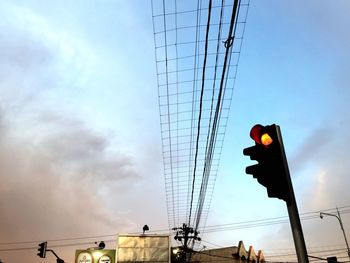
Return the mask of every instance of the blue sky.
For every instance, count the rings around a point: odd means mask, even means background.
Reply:
[[[346,163],[347,135],[343,132],[348,126],[348,108],[347,101],[349,97],[346,72],[349,54],[346,47],[350,37],[346,31],[348,3],[344,1],[329,3],[325,1],[312,1],[307,3],[286,1],[267,1],[263,3],[253,1],[250,8],[247,25],[231,112],[231,128],[226,137],[224,160],[237,160],[236,166],[221,167],[225,176],[219,177],[219,183],[227,184],[224,178],[232,176],[238,191],[227,196],[227,200],[241,200],[241,205],[238,210],[248,212],[239,214],[238,218],[248,218],[257,214],[266,217],[281,215],[286,213],[284,205],[279,200],[265,199],[266,191],[250,178],[240,172],[251,161],[241,158],[241,149],[252,144],[247,134],[255,123],[267,124],[276,123],[281,126],[285,146],[300,212],[316,211],[330,207],[346,205],[349,199],[346,188],[348,180],[346,176],[347,170]],[[270,229],[254,229],[250,232],[254,237],[254,246],[258,242],[262,248],[286,245],[291,236],[289,226],[285,225],[284,230],[274,227],[272,234]],[[304,233],[307,244],[313,245],[331,242],[324,239],[334,236],[325,229],[325,222],[316,220],[304,223]],[[341,233],[335,232],[333,242],[341,242]],[[255,233],[262,233],[263,241],[257,240]],[[324,232],[318,230],[318,235],[314,231],[321,228]]]
[[[115,234],[141,231],[145,223],[156,231],[168,228],[162,167],[161,145],[151,9],[150,1],[2,1],[0,5],[0,91],[1,152],[0,221],[1,243]],[[250,7],[221,163],[207,226],[287,215],[285,204],[279,200],[268,199],[264,188],[243,171],[252,162],[242,154],[242,149],[253,144],[249,136],[250,129],[255,123],[268,124],[277,123],[281,128],[300,213],[349,205],[350,199],[347,155],[349,147],[349,87],[349,1],[256,1],[252,0]],[[237,245],[239,240],[258,249],[294,248],[289,224],[271,226],[216,233],[202,237],[206,241],[222,246]],[[307,245],[313,247],[342,245],[343,241],[340,230],[334,217],[326,220],[314,219],[302,222]],[[36,251],[27,250],[19,252],[0,252],[0,258],[5,262],[18,262],[26,256],[28,262],[37,262]],[[68,263],[73,261],[75,247],[55,249]],[[346,233],[350,226],[349,214],[343,214]],[[52,256],[47,262],[55,262]]]

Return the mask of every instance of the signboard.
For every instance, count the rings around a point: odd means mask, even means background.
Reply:
[[[107,255],[103,255],[103,257],[102,255],[98,261],[98,263],[112,263],[112,261],[111,257],[110,257]]]
[[[82,251],[81,253],[77,254],[76,255],[76,263],[93,263],[93,258],[92,254],[88,251]]]
[[[170,262],[170,239],[169,235],[118,235],[117,262]]]
[[[115,256],[116,250],[104,249],[99,249],[97,250],[76,250],[75,263],[115,263]]]

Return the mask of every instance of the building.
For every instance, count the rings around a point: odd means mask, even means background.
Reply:
[[[260,250],[256,253],[251,245],[247,251],[244,246],[243,241],[240,241],[238,246],[227,247],[223,248],[206,250],[196,252],[191,255],[190,262],[200,263],[223,262],[243,263],[248,262],[254,262],[258,263],[261,262],[265,262],[264,253]]]
[[[175,263],[191,262],[198,263],[209,263],[213,262],[220,263],[230,262],[235,263],[248,263],[252,262],[256,263],[265,262],[264,253],[260,250],[256,253],[251,245],[247,251],[242,241],[238,242],[238,246],[234,246],[216,249],[212,249],[197,251],[192,251],[189,253],[185,253],[183,247],[170,247],[170,235],[133,235],[127,234],[118,236],[117,247],[115,250],[96,249],[78,250],[77,249],[75,263],[121,263],[125,262],[142,263],[140,262]]]

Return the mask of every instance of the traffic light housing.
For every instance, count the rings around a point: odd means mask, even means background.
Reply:
[[[42,258],[45,258],[46,254],[47,244],[47,242],[43,242],[39,244],[38,252],[37,255]]]
[[[338,262],[337,259],[338,258],[334,256],[332,257],[327,257],[327,263],[333,263]]]
[[[284,150],[282,139],[280,132],[279,126],[274,124],[272,125],[264,126],[257,124],[250,130],[250,137],[255,141],[255,145],[244,149],[242,154],[249,156],[251,160],[257,160],[257,164],[246,167],[246,173],[252,175],[259,183],[267,188],[268,197],[282,199],[288,203],[290,200],[289,179],[290,181],[288,166]]]

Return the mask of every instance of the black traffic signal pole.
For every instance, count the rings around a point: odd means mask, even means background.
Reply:
[[[59,257],[54,251],[54,250],[49,249],[45,250],[48,251],[52,252],[55,256],[56,258],[56,262],[59,263],[65,263],[64,260]]]
[[[286,156],[283,143],[280,127],[276,124],[276,130],[282,156],[283,164],[284,169],[285,167],[285,174],[288,186],[289,194],[289,199],[286,203],[293,235],[294,242],[296,250],[298,261],[300,263],[308,263],[308,257],[305,242],[301,225],[295,197],[291,179]]]
[[[54,251],[55,250],[49,249],[47,249],[47,241],[40,243],[39,246],[38,250],[39,252],[37,254],[39,257],[44,258],[46,257],[46,252],[51,252],[55,255],[57,263],[65,263],[64,260],[59,257]]]

